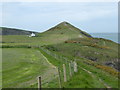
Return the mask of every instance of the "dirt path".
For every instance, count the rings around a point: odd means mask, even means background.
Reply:
[[[106,84],[103,80],[98,77],[99,81],[107,88],[112,88],[110,86]],[[79,66],[79,67],[91,75],[93,78],[96,77],[93,73]]]
[[[41,76],[42,78],[43,84],[42,82],[43,85],[50,82],[58,77],[57,67],[55,66],[51,63],[49,61],[40,51],[41,54],[49,65],[50,68],[44,71],[46,72]],[[52,77],[52,78],[51,79],[51,77]]]
[[[52,67],[57,69],[56,66],[55,66],[51,63],[50,63],[46,57],[40,52],[41,54],[45,59]]]

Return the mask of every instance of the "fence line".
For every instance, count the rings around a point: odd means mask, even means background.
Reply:
[[[63,86],[62,82],[66,82],[68,81],[68,77],[70,79],[71,78],[73,78],[71,77],[75,74],[73,73],[78,71],[77,67],[78,69],[77,64],[75,60],[73,61],[67,60],[69,59],[63,56],[61,56],[50,51],[46,49],[42,48],[39,48],[48,54],[49,55],[53,57],[57,60],[61,61],[63,64],[62,63],[62,68],[58,67],[58,77],[59,87],[62,88],[63,87],[62,84]],[[61,74],[61,69],[63,71]],[[62,73],[62,78],[61,76]],[[63,80],[64,81],[62,81],[62,80]]]
[[[63,77],[61,77],[61,74],[59,66],[58,69],[58,73],[59,83],[59,87],[62,88],[62,78],[63,78],[64,82],[67,82],[67,77],[73,78],[72,77],[75,71],[76,73],[78,71],[77,67],[78,69],[77,65],[76,60],[72,61],[68,60],[68,58],[60,55],[58,55],[50,51],[39,46],[32,46],[32,48],[38,48],[42,50],[48,54],[49,55],[53,57],[57,60],[58,60],[63,63],[63,76],[62,74]],[[67,72],[69,72],[68,76],[67,73]],[[30,45],[29,47],[31,47]],[[62,62],[62,60],[63,60],[63,61]],[[69,67],[67,67],[67,66],[68,66]],[[67,69],[68,68],[68,71]],[[41,85],[42,85],[42,84],[41,83]]]

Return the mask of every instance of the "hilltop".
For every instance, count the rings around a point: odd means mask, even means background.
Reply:
[[[32,33],[36,33],[37,35],[37,32],[24,30],[12,28],[2,27],[0,27],[0,35],[30,35]]]
[[[70,37],[68,38],[73,38],[71,37],[75,38],[79,38],[80,36],[80,38],[93,37],[91,35],[87,33],[76,27],[69,23],[64,21],[65,22],[62,22],[55,26],[42,33],[43,34],[47,35],[45,34],[49,35],[54,35],[55,34],[63,36],[61,35],[65,36],[63,35]]]

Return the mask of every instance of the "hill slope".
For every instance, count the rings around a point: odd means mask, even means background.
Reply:
[[[77,35],[78,34],[82,36],[80,37],[90,37],[92,36],[87,33],[75,27],[69,23],[67,22],[61,22],[61,23],[50,29],[43,33],[48,34],[64,34],[69,35],[76,34]]]
[[[44,46],[48,49],[55,52],[58,52],[66,56],[68,56],[72,58],[85,58],[98,63],[100,64],[109,66],[114,68],[120,71],[120,68],[118,66],[120,58],[120,56],[118,56],[118,44],[115,43],[109,40],[96,38],[80,38],[76,39],[68,40],[63,43],[51,45]]]
[[[92,36],[85,32],[75,27],[69,23],[67,22],[63,22],[55,26],[44,32],[39,34],[39,36],[57,36],[55,37],[60,38],[63,39],[61,38],[66,39],[79,38],[83,38],[92,37]]]
[[[37,32],[29,31],[18,29],[8,28],[4,27],[0,27],[0,35],[30,35],[32,33],[36,33],[37,35]]]

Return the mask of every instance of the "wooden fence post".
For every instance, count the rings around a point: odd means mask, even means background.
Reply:
[[[71,63],[69,63],[69,71],[71,78],[72,76],[71,67]]]
[[[65,64],[63,64],[63,68],[64,78],[64,82],[68,81],[67,80],[66,75],[66,69]]]
[[[38,77],[38,90],[41,90],[41,77]]]
[[[77,72],[77,64],[75,60],[74,63],[74,72]]]
[[[73,76],[74,72],[74,65],[72,61],[70,62],[71,64],[71,73]]]
[[[58,76],[60,88],[62,88],[61,82],[60,71],[59,66],[58,69],[58,75],[60,76]]]

